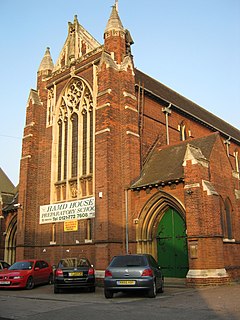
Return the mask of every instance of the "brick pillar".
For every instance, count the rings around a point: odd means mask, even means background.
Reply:
[[[224,283],[229,280],[228,276],[224,267],[223,243],[221,225],[219,196],[213,185],[209,180],[209,164],[206,158],[202,154],[200,149],[192,146],[188,145],[185,157],[184,166],[186,216],[189,258],[189,271],[187,275],[187,283],[190,285],[201,285],[213,283]]]
[[[96,252],[96,258],[99,254],[98,251],[106,255],[101,264],[97,261],[97,268],[105,268],[107,263],[113,255],[126,252],[126,220],[125,191],[130,185],[132,181],[140,172],[140,153],[138,127],[138,120],[137,101],[135,95],[135,82],[131,57],[126,57],[120,67],[116,64],[108,53],[104,52],[102,56],[98,72],[98,94],[96,112],[96,138],[95,136],[96,158],[95,178],[96,184],[96,217],[95,226]],[[103,244],[106,246],[103,252]]]

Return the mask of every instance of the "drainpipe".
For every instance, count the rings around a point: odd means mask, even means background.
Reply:
[[[170,142],[169,141],[169,132],[168,121],[168,117],[171,113],[171,110],[170,109],[172,104],[170,102],[168,106],[169,107],[162,108],[163,113],[165,113],[166,123],[166,141],[168,146]]]
[[[125,240],[126,254],[128,254],[129,250],[129,238],[128,221],[128,189],[125,189]]]

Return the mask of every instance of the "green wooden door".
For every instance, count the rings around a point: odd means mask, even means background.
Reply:
[[[188,270],[188,256],[186,234],[186,228],[184,220],[178,212],[171,208],[166,211],[161,220],[158,226],[157,244],[158,258],[158,262],[162,269],[163,273],[165,277],[171,277],[182,278],[186,277]]]

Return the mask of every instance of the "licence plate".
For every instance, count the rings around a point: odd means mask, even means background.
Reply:
[[[0,281],[0,285],[10,285],[10,281]]]
[[[135,285],[136,282],[132,280],[119,280],[121,281],[117,281],[117,285]]]
[[[68,274],[70,275],[68,276],[83,276],[83,272],[72,272]]]

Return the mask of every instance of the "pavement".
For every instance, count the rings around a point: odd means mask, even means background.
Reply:
[[[32,319],[38,320],[47,319],[55,320],[68,319],[74,320],[79,318],[79,310],[86,313],[87,317],[83,319],[99,320],[102,319],[129,320],[129,315],[132,311],[137,320],[141,320],[151,315],[151,319],[159,319],[161,313],[161,319],[167,320],[174,319],[214,320],[213,319],[221,320],[225,319],[232,320],[240,320],[240,305],[239,301],[240,293],[240,283],[233,283],[229,285],[219,286],[213,286],[197,288],[187,288],[183,282],[176,279],[166,281],[165,289],[163,294],[158,294],[155,299],[149,299],[145,295],[138,293],[131,293],[127,294],[119,293],[114,295],[113,299],[105,299],[102,287],[97,287],[95,293],[90,293],[85,290],[77,291],[65,291],[64,293],[54,294],[53,289],[53,285],[47,285],[36,287],[32,290],[12,290],[0,289],[0,320],[11,319],[27,320]],[[88,313],[92,312],[91,319]],[[111,310],[112,316],[108,315]]]

